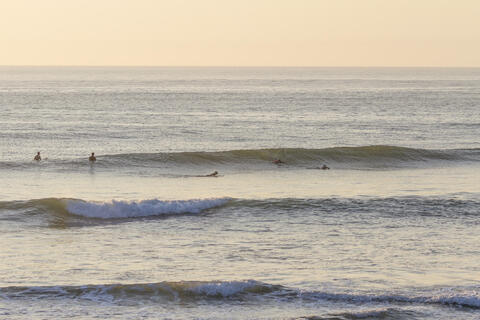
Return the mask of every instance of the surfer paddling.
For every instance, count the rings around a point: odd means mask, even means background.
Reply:
[[[209,174],[205,175],[205,177],[217,177],[218,176],[218,172],[216,171],[213,172]]]
[[[37,152],[37,153],[34,158],[35,161],[40,161],[41,159],[40,152]]]
[[[328,166],[324,164],[320,167],[310,167],[306,169],[324,170],[330,170],[330,166],[329,168]]]
[[[215,171],[209,174],[203,175],[197,175],[193,177],[219,177],[218,172],[219,171]]]
[[[217,178],[221,176],[218,175],[218,171],[214,171],[211,173],[199,176],[192,176],[195,177],[203,178],[208,177],[213,177]]]
[[[277,159],[273,161],[273,163],[278,165],[286,163],[284,162],[280,159]]]
[[[96,156],[95,158],[94,152],[92,152],[90,157],[89,158],[90,163],[91,162],[95,162],[96,160]]]

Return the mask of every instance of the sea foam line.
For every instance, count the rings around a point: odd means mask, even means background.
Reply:
[[[79,200],[70,200],[67,204],[67,209],[70,213],[84,217],[105,219],[120,218],[142,217],[169,214],[174,214],[191,213],[196,214],[208,209],[224,205],[232,199],[228,198],[212,198],[210,199],[176,200],[170,201],[164,201],[156,199],[137,201],[121,201],[113,200],[109,202],[90,202]]]

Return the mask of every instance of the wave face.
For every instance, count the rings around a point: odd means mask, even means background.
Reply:
[[[353,304],[373,303],[384,304],[425,304],[444,305],[456,307],[480,308],[480,288],[458,289],[446,289],[439,291],[434,291],[421,295],[399,294],[394,293],[370,294],[341,293],[318,291],[308,291],[251,280],[245,281],[206,281],[166,282],[134,284],[115,284],[71,286],[16,286],[0,288],[0,298],[4,299],[29,298],[60,298],[83,299],[97,301],[120,302],[128,300],[157,300],[176,301],[211,299],[229,300],[262,299],[270,299],[286,301],[320,302],[325,301]],[[380,310],[380,314],[385,312]]]
[[[247,167],[251,169],[264,165],[271,166],[274,159],[281,159],[285,166],[305,168],[311,167],[316,168],[323,163],[327,163],[336,168],[389,168],[414,166],[420,163],[439,162],[480,162],[480,149],[464,149],[432,150],[380,145],[374,146],[350,147],[338,147],[319,149],[285,148],[238,150],[211,152],[185,152],[163,153],[138,153],[97,156],[96,168],[124,168],[133,167],[169,169],[177,167],[190,167],[194,166],[207,167]],[[50,159],[41,163],[30,162],[0,162],[0,168],[6,169],[19,168],[23,169],[33,166],[77,168],[90,165],[85,159],[63,160]]]

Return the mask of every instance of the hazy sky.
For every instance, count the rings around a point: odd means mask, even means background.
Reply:
[[[0,0],[0,65],[113,65],[264,66],[480,66],[480,0],[168,0]]]

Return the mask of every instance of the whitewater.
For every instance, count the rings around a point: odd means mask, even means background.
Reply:
[[[395,319],[480,319],[480,112],[480,68],[232,68],[0,67],[0,319]],[[43,161],[32,161],[38,150]],[[96,163],[87,159],[95,151]]]

